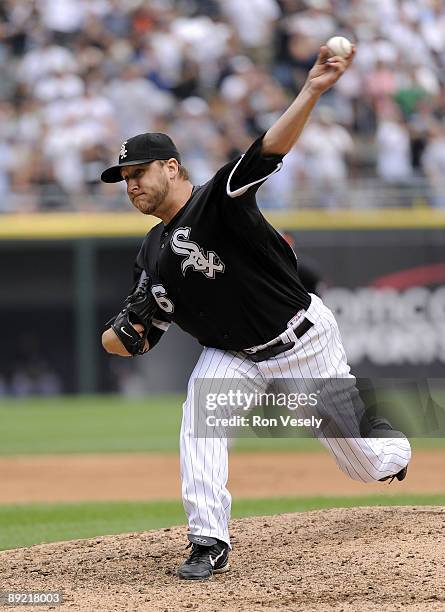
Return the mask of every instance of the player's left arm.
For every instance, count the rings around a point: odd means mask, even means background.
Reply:
[[[107,328],[102,335],[102,344],[105,350],[109,353],[121,356],[131,356],[142,355],[155,346],[169,326],[169,323],[160,319],[160,311],[157,301],[150,288],[151,280],[149,276],[143,268],[136,264],[135,269],[135,275],[136,281],[132,291],[125,301],[122,309],[117,316],[109,320],[106,324]]]
[[[352,63],[355,53],[354,45],[349,57],[344,58],[337,56],[331,57],[327,46],[322,46],[316,62],[309,73],[306,81],[300,93],[291,105],[266,133],[263,139],[261,152],[264,156],[273,155],[286,155],[296,143],[313,109],[321,95],[335,84]]]
[[[107,353],[124,357],[131,357],[134,355],[128,351],[111,326],[102,333],[102,345]],[[136,331],[141,337],[144,335],[145,329],[141,324],[136,323],[133,326]],[[148,352],[151,348],[147,338],[144,339],[143,352]]]

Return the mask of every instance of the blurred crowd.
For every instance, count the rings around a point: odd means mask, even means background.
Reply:
[[[5,376],[0,373],[0,398],[8,396],[16,397],[37,396],[55,396],[60,395],[63,391],[63,383],[56,371],[46,364],[37,363],[26,367],[21,367],[14,370],[10,376]]]
[[[60,370],[60,362],[54,354],[54,349],[49,352],[46,343],[41,341],[37,333],[28,331],[19,331],[14,337],[14,342],[5,342],[10,347],[14,348],[8,352],[8,359],[2,362],[0,370],[0,398],[7,396],[19,397],[32,396],[54,396],[66,392],[62,374]]]
[[[353,185],[373,183],[398,188],[427,184],[426,202],[434,206],[445,207],[445,3],[438,0],[2,0],[0,10],[0,212],[71,209],[80,210],[127,207],[121,185],[102,185],[99,180],[101,170],[116,159],[122,141],[142,131],[166,131],[174,138],[195,183],[206,182],[219,166],[246,149],[252,140],[266,130],[300,90],[322,44],[333,35],[344,35],[358,43],[355,63],[334,89],[324,96],[297,146],[288,156],[283,170],[272,178],[261,195],[263,206],[302,205],[300,194],[307,193],[324,206],[336,206],[346,203]]]

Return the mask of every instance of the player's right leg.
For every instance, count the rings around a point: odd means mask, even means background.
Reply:
[[[307,393],[321,390],[316,406],[311,411],[302,408],[303,416],[311,417],[312,412],[323,419],[322,431],[314,433],[331,454],[342,471],[353,479],[364,482],[372,482],[396,476],[405,469],[411,458],[411,448],[408,439],[399,432],[394,432],[389,425],[385,436],[380,427],[373,436],[373,423],[364,436],[362,429],[363,417],[365,408],[356,388],[356,379],[350,372],[337,323],[332,313],[318,297],[312,295],[312,302],[307,314],[314,325],[300,338],[294,337],[295,345],[293,349],[259,365],[262,373],[266,377],[291,381],[297,389],[301,389]]]

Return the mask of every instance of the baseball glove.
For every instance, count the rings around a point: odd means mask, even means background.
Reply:
[[[149,287],[149,278],[144,271],[136,288],[126,299],[124,303],[124,307],[121,311],[115,318],[108,321],[106,325],[111,327],[129,353],[134,356],[143,354],[147,351],[145,344],[157,306],[155,299],[151,293]],[[132,326],[135,324],[141,324],[144,328],[143,332],[139,332]]]

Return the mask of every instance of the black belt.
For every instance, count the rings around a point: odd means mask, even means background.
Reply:
[[[242,351],[248,358],[255,362],[261,362],[267,360],[293,348],[295,344],[294,341],[285,343],[280,339],[278,339],[277,343],[264,349],[258,351],[254,353],[250,353]],[[305,317],[302,322],[298,327],[294,329],[294,333],[299,340],[314,324]]]

